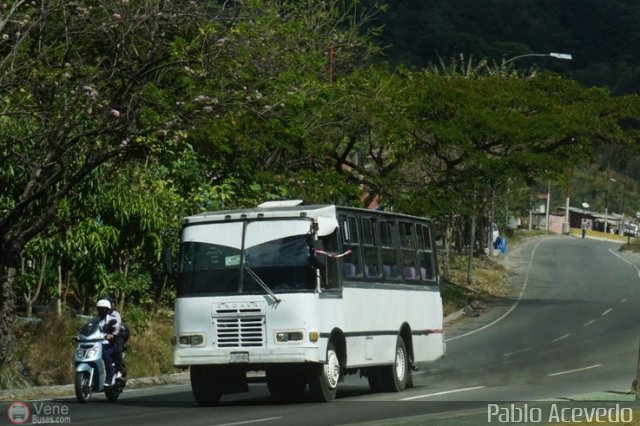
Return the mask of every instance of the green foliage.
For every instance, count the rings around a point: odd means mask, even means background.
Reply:
[[[125,322],[131,329],[133,333],[140,334],[149,328],[149,321],[153,311],[150,310],[148,305],[142,305],[129,303],[123,313]]]

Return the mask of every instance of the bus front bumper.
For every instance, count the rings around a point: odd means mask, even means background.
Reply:
[[[247,364],[256,365],[282,363],[299,363],[322,362],[318,355],[319,351],[317,347],[309,348],[300,348],[288,347],[284,348],[267,349],[263,348],[227,348],[223,349],[201,348],[178,348],[174,349],[173,358],[173,365],[177,367],[184,367],[192,365],[223,364]]]

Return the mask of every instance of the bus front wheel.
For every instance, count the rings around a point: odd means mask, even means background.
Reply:
[[[337,392],[337,388],[341,373],[340,359],[332,342],[329,342],[327,349],[327,359],[325,364],[320,364],[310,367],[309,376],[309,386],[312,399],[316,401],[327,402],[334,400]]]
[[[222,392],[218,383],[219,378],[215,374],[216,370],[214,366],[206,365],[195,365],[190,367],[190,377],[192,392],[198,404],[202,406],[210,406],[217,405],[222,395]]]

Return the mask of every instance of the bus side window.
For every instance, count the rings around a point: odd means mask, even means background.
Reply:
[[[362,233],[362,256],[365,267],[365,277],[376,278],[381,276],[381,270],[379,260],[379,254],[378,239],[376,233],[376,221],[374,217],[360,217]]]
[[[416,260],[416,252],[414,240],[413,224],[409,222],[400,221],[399,224],[400,250],[403,268],[403,274],[405,281],[413,282],[417,281],[419,277]]]
[[[424,281],[435,281],[435,274],[434,255],[431,242],[431,236],[430,227],[423,225],[417,225],[418,252],[420,272],[420,278]]]
[[[350,278],[360,276],[362,275],[362,269],[360,261],[360,241],[356,218],[353,216],[340,215],[340,230],[342,238],[342,251],[345,252],[350,250],[351,254],[342,258],[343,260],[342,274],[344,278]]]
[[[326,265],[320,269],[322,279],[326,289],[340,289],[340,282],[338,276],[338,265],[340,264],[339,259],[326,259]],[[336,231],[329,235],[320,237],[324,250],[328,252],[338,252],[338,233]]]
[[[381,219],[379,222],[382,269],[384,280],[397,280],[401,278],[401,271],[398,260],[395,241],[396,229],[395,222]]]

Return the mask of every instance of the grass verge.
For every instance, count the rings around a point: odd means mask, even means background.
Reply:
[[[59,318],[54,315],[42,316],[40,323],[21,324],[16,327],[14,352],[10,361],[0,368],[0,389],[19,389],[34,386],[64,385],[72,383],[74,378],[74,358],[75,343],[74,339],[84,322],[69,315],[64,315]],[[172,365],[172,354],[171,337],[173,333],[172,311],[160,311],[153,314],[145,324],[132,334],[127,346],[125,360],[129,378],[155,376],[172,373],[177,371]]]

